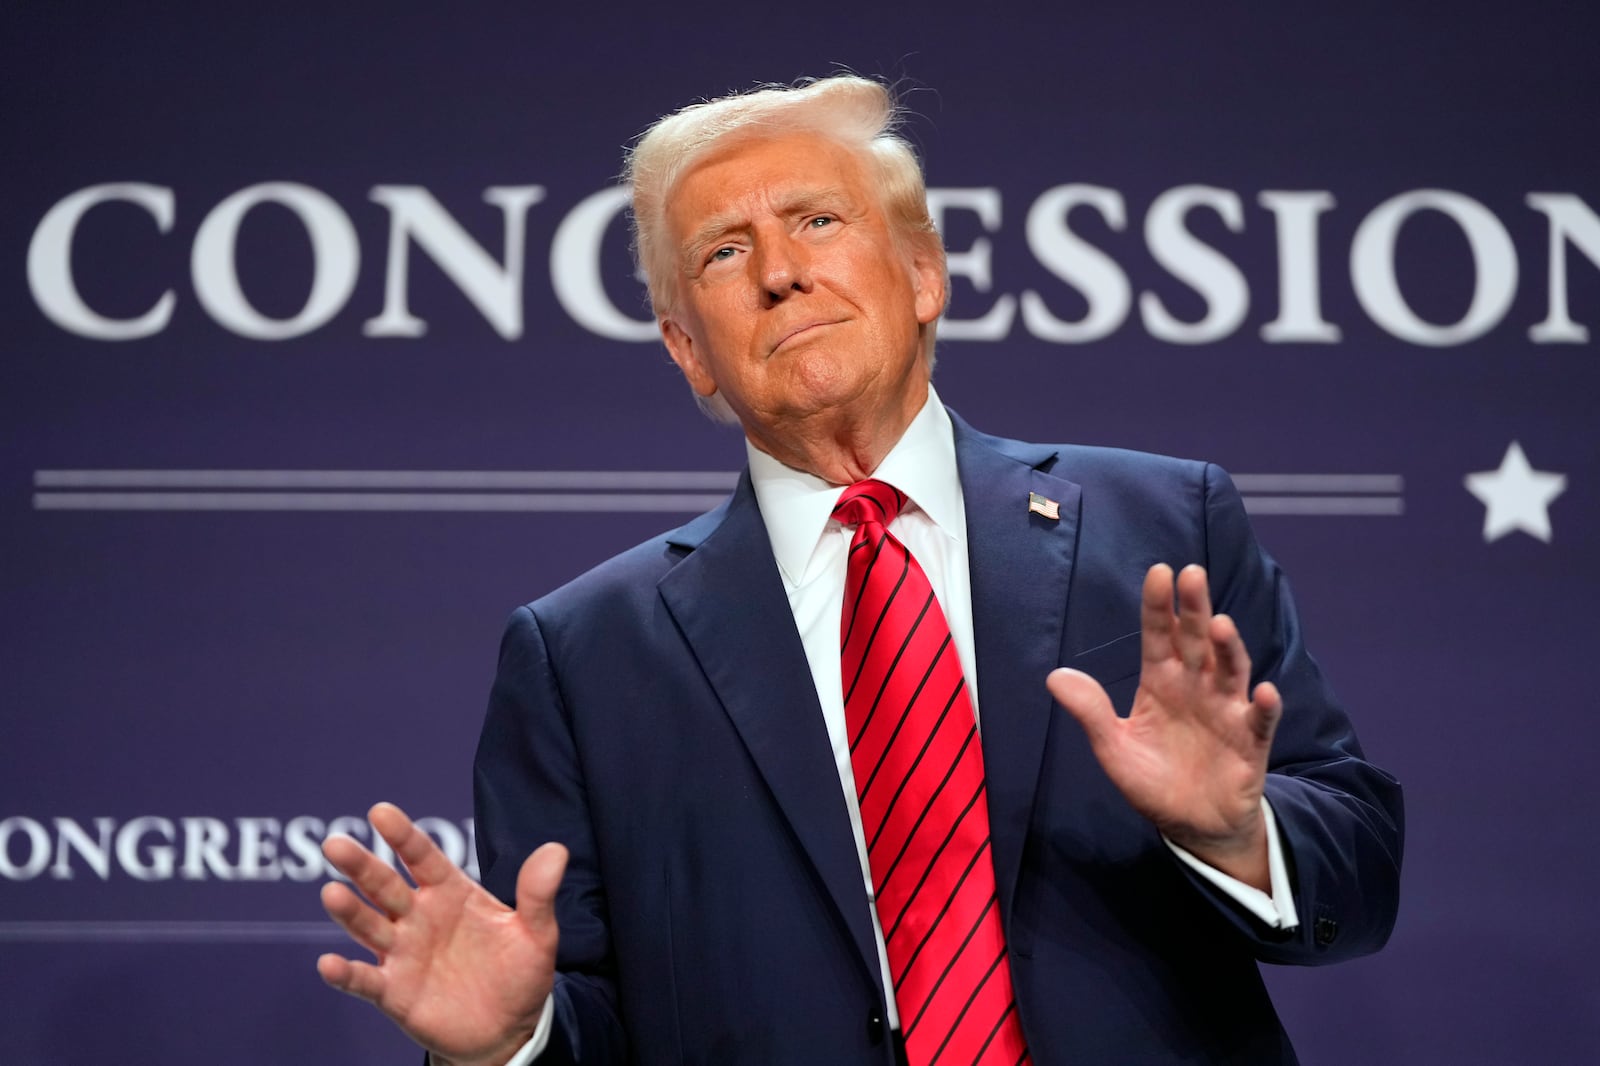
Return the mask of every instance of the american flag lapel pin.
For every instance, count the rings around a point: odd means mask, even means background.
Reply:
[[[1053,521],[1059,521],[1060,517],[1058,502],[1036,493],[1029,492],[1028,510],[1029,514],[1036,514]]]

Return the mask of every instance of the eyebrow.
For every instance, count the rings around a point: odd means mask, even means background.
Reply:
[[[745,228],[745,213],[741,211],[731,211],[714,215],[701,225],[683,245],[685,261],[692,266],[697,262],[703,249],[720,241],[727,235]]]

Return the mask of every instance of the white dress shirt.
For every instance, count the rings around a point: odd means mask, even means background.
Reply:
[[[848,744],[841,677],[840,632],[847,559],[853,531],[830,518],[843,488],[786,466],[746,441],[755,495],[812,674],[851,823],[866,896],[869,900],[890,1026],[898,1029],[898,1015],[873,885]],[[922,566],[948,621],[980,727],[964,498],[957,469],[952,422],[931,386],[925,405],[871,476],[902,491],[910,500],[888,528]],[[1177,857],[1271,928],[1293,928],[1298,922],[1272,809],[1262,798],[1269,840],[1270,895],[1219,871],[1167,840]],[[547,1044],[553,1009],[547,1001],[537,1032],[507,1066],[527,1066]]]

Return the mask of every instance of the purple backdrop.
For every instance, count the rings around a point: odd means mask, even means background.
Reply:
[[[1600,323],[1594,14],[1580,5],[1526,4],[1432,15],[1039,14],[770,11],[710,20],[510,9],[425,17],[327,4],[314,14],[11,10],[0,45],[5,163],[0,292],[8,339],[0,366],[0,584],[6,597],[0,663],[0,1042],[8,1062],[410,1062],[412,1052],[374,1011],[322,988],[311,963],[341,937],[320,916],[316,840],[381,797],[398,801],[464,855],[471,826],[468,768],[501,625],[510,608],[701,507],[742,460],[738,438],[701,420],[646,322],[612,186],[622,145],[661,111],[704,94],[846,66],[903,80],[952,253],[956,287],[936,377],[942,396],[977,426],[1015,436],[1106,443],[1215,459],[1239,475],[1262,538],[1293,575],[1312,644],[1353,712],[1370,755],[1406,782],[1409,829],[1401,923],[1383,955],[1335,968],[1267,974],[1307,1063],[1587,1063],[1600,1059],[1596,860],[1580,836],[1597,803],[1587,665],[1596,638],[1596,358],[1588,328]],[[609,471],[574,489],[563,471]]]

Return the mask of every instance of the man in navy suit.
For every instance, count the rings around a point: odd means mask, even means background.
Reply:
[[[846,76],[698,104],[658,122],[630,156],[638,246],[666,346],[704,407],[744,428],[750,465],[723,507],[616,558],[512,616],[474,772],[482,888],[457,871],[395,807],[378,805],[371,821],[415,875],[416,890],[350,839],[330,839],[325,851],[372,904],[337,882],[324,887],[326,909],[378,962],[321,957],[323,979],[380,1007],[440,1062],[922,1063],[949,1059],[907,1048],[845,732],[839,645],[851,529],[831,514],[845,487],[873,478],[909,501],[886,528],[918,563],[944,613],[981,736],[987,847],[1024,1060],[1045,1063],[1275,1063],[1295,1060],[1257,974],[1258,960],[1314,964],[1375,950],[1387,939],[1397,905],[1402,817],[1398,785],[1364,758],[1349,722],[1305,651],[1283,575],[1254,542],[1234,487],[1217,467],[1106,449],[1028,444],[980,434],[943,409],[930,387],[934,330],[948,292],[943,253],[911,150],[889,132],[894,106],[876,82]]]

